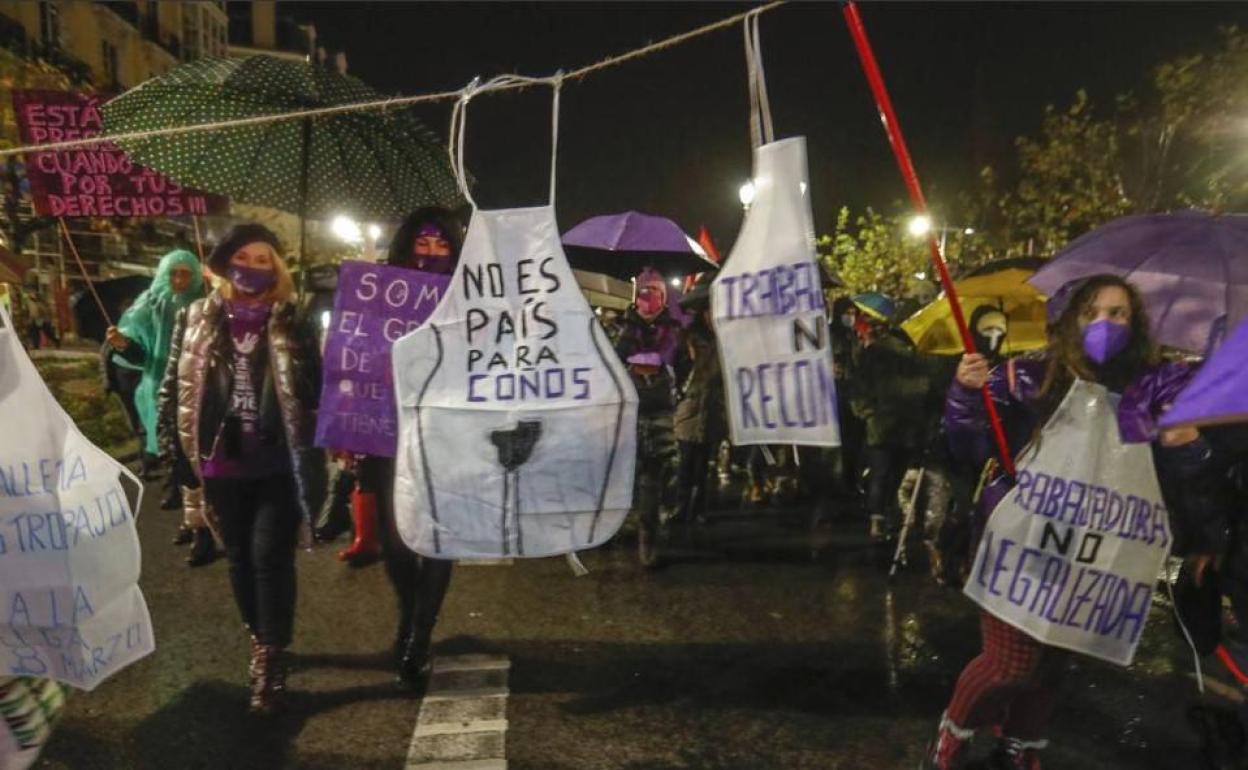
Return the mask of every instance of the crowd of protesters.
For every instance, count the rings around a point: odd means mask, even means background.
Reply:
[[[624,313],[602,318],[639,396],[635,496],[638,560],[645,569],[659,566],[671,526],[699,527],[725,508],[805,505],[815,527],[835,521],[890,549],[909,532],[922,541],[933,578],[955,588],[963,583],[988,516],[1013,483],[996,458],[981,392],[985,387],[1002,418],[1010,450],[1017,452],[1034,441],[1075,381],[1098,383],[1114,394],[1122,439],[1151,445],[1183,568],[1177,584],[1178,610],[1202,654],[1218,650],[1233,670],[1248,651],[1248,641],[1222,636],[1219,620],[1222,594],[1248,628],[1248,528],[1241,524],[1246,431],[1238,425],[1160,430],[1157,423],[1200,364],[1157,347],[1138,291],[1128,282],[1106,274],[1071,283],[1049,303],[1047,348],[1007,357],[1011,318],[999,307],[981,304],[968,315],[977,354],[943,356],[920,352],[900,327],[896,302],[876,292],[843,297],[825,275],[842,444],[834,449],[730,446],[719,345],[709,306],[714,273],[701,273],[676,292],[665,275],[647,267],[634,278],[634,300]],[[264,227],[240,224],[216,245],[203,268],[189,251],[173,251],[161,260],[152,283],[108,332],[103,357],[108,388],[121,396],[142,446],[145,474],[169,467],[164,507],[183,511],[177,543],[191,543],[188,564],[206,565],[224,551],[235,601],[251,641],[251,707],[268,714],[280,704],[295,610],[295,551],[304,537],[325,541],[352,534],[339,558],[357,568],[382,560],[396,597],[395,663],[399,681],[417,688],[428,670],[432,632],[452,575],[452,562],[415,555],[399,539],[393,502],[394,462],[388,458],[337,452],[325,457],[310,441],[320,386],[320,342],[310,309],[300,307],[278,238]],[[971,740],[982,730],[996,743],[989,767],[1038,770],[1068,657],[987,612],[981,612],[982,652],[963,669],[922,766],[944,770],[963,767]],[[450,274],[457,263],[464,228],[449,211],[425,208],[412,214],[393,237],[386,263],[405,269]],[[1193,711],[1211,743],[1220,739],[1216,714]],[[41,344],[49,330],[32,320],[31,339]]]

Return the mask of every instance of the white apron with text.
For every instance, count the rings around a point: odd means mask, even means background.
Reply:
[[[805,139],[798,137],[762,145],[755,150],[755,195],[738,239],[712,288],[713,323],[719,341],[732,444],[795,444],[834,447],[840,445],[836,390],[827,316],[816,255],[808,185]]]
[[[743,23],[750,109],[750,132],[753,150],[753,199],[749,204],[736,243],[712,285],[711,304],[713,326],[719,343],[731,439],[734,445],[785,444],[837,447],[841,444],[829,326],[816,251],[805,137],[775,140],[764,69],[758,15],[747,16]]]
[[[1149,614],[1156,579],[1172,545],[1168,517],[1148,443],[1123,443],[1116,418],[1117,400],[1101,385],[1076,380],[1037,441],[1018,460],[1017,484],[992,511],[964,591],[982,608],[1044,643],[1123,665],[1130,665]]]
[[[400,427],[394,496],[398,530],[408,546],[422,555],[438,558],[538,557],[570,553],[600,545],[615,534],[631,507],[635,458],[637,396],[630,379],[579,287],[561,247],[553,205],[541,207],[473,212],[456,271],[441,303],[422,327],[399,339],[391,350]]]
[[[0,673],[53,679],[86,690],[154,650],[150,615],[139,587],[140,551],[133,510],[119,478],[124,475],[142,489],[131,472],[84,437],[47,388],[21,344],[8,316],[0,312],[0,422],[6,438],[0,439]]]

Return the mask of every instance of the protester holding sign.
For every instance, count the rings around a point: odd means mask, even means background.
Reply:
[[[1099,572],[1053,555],[1069,552],[1074,533],[1089,528],[1106,530],[1080,540],[1074,562],[1094,561],[1104,539],[1104,551],[1151,547],[1157,564],[1170,546],[1165,507],[1158,501],[1126,496],[1096,485],[1102,479],[1041,479],[1027,468],[1034,449],[1069,445],[1100,448],[1112,462],[1129,447],[1157,441],[1157,462],[1168,468],[1198,466],[1208,455],[1196,430],[1159,431],[1156,421],[1192,376],[1189,365],[1161,362],[1137,289],[1118,277],[1103,275],[1087,279],[1073,289],[1051,326],[1048,351],[1042,359],[1014,360],[991,370],[981,354],[965,355],[947,397],[945,420],[951,447],[960,460],[982,465],[990,459],[993,445],[979,389],[987,386],[1002,416],[1013,452],[1034,444],[1020,460],[1017,483],[991,467],[978,507],[980,529],[995,510],[994,523],[1007,506],[1021,499],[1044,518],[1055,534],[1037,549],[997,542],[993,559],[978,559],[967,588],[982,582],[987,593],[1016,599],[1030,591],[1034,595],[1019,606],[1034,608],[1060,631],[1104,630],[1111,636],[1138,638],[1151,596],[1151,577],[1137,585],[1118,580],[1106,603],[1080,584],[1087,572]],[[1056,701],[1063,664],[1061,653],[987,611],[981,613],[983,652],[963,670],[923,766],[943,770],[960,766],[975,730],[991,726],[998,729],[997,766],[1038,770],[1048,722]],[[1121,394],[1107,431],[1116,421],[1119,435],[1075,435],[1077,410],[1114,400],[1096,396],[1097,391]],[[997,581],[1003,565],[1022,559],[1056,566],[1047,582],[1026,577]],[[1131,471],[1158,485],[1143,453],[1144,468],[1133,457]],[[1111,605],[1118,605],[1117,621],[1110,623]],[[978,551],[994,546],[985,538]],[[1079,391],[1080,399],[1072,403],[1071,391]]]
[[[181,341],[177,369],[177,421],[179,454],[174,465],[180,482],[195,489],[203,484],[212,526],[218,530],[225,545],[234,597],[251,637],[251,710],[257,713],[272,713],[285,686],[285,649],[291,640],[296,588],[294,559],[302,517],[309,522],[323,492],[325,465],[322,455],[310,446],[319,388],[319,356],[314,331],[295,321],[294,284],[281,256],[278,238],[262,225],[246,224],[235,227],[214,249],[209,259],[209,269],[227,281],[207,297],[191,305],[173,339]]]
[[[449,584],[454,561],[417,555],[404,544],[397,530],[393,498],[395,463],[392,450],[388,455],[359,455],[356,467],[359,480],[358,489],[351,502],[356,534],[353,549],[370,548],[362,539],[370,530],[379,534],[386,572],[396,594],[399,618],[395,647],[400,682],[412,687],[418,686],[427,666],[433,629]],[[447,276],[453,273],[458,260],[463,229],[450,211],[429,206],[410,214],[392,240],[387,259],[388,265],[419,273]]]
[[[681,325],[672,316],[668,307],[667,283],[661,274],[647,266],[635,278],[635,298],[622,321],[616,352],[626,365],[638,395],[638,427],[635,505],[639,515],[638,546],[639,560],[644,567],[655,567],[658,559],[656,542],[660,508],[674,475],[677,451],[673,422],[675,403],[675,385],[672,370],[681,335]]]

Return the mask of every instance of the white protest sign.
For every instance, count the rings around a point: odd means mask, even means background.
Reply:
[[[119,463],[88,441],[57,403],[19,343],[8,316],[0,313],[0,423],[9,439],[0,444],[0,674],[49,678],[86,690],[154,650],[150,616],[138,586],[140,551],[134,516],[119,478],[124,472],[138,487],[139,481]]]
[[[1148,615],[1157,576],[1172,544],[1167,515],[1148,443],[1126,444],[1120,438],[1114,399],[1103,386],[1077,380],[1043,431],[1037,444],[1018,459],[1017,484],[992,512],[964,592],[984,609],[1044,643],[1123,665],[1131,663]]]
[[[829,330],[817,261],[809,194],[805,140],[799,137],[762,145],[755,150],[755,197],[747,213],[739,237],[712,288],[712,314],[721,354],[732,441],[736,445],[781,443],[839,447],[840,437]]]
[[[446,295],[425,325],[395,342],[392,357],[399,421],[399,445],[396,459],[395,508],[399,532],[409,547],[426,556],[448,559],[503,556],[536,557],[566,553],[599,545],[614,535],[631,506],[635,457],[637,392],[578,286],[561,247],[552,206],[509,210],[474,211],[458,264]]]

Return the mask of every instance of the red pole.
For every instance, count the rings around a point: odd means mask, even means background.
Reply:
[[[926,215],[928,208],[898,120],[856,4],[852,1],[844,3],[843,12],[878,109],[881,120],[914,207],[919,214]],[[965,349],[969,354],[977,351],[967,325],[957,293],[933,230],[927,235],[930,256],[948,300]],[[1001,420],[987,386],[981,391],[1003,468],[1008,475],[1013,476],[1015,469]]]

